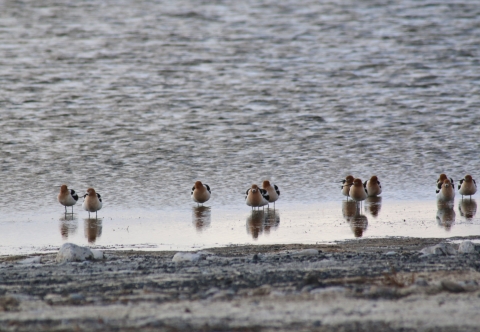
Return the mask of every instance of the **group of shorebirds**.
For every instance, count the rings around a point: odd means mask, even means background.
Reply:
[[[341,191],[343,195],[357,202],[361,202],[368,197],[376,197],[382,193],[382,188],[377,176],[372,176],[369,180],[364,182],[359,178],[355,178],[350,174],[342,181]],[[277,185],[264,180],[260,189],[255,183],[245,192],[245,203],[253,208],[259,208],[276,202],[280,195],[280,191]],[[437,181],[437,199],[440,201],[452,201],[455,195],[454,182],[452,178],[448,178],[445,174],[441,174]],[[83,207],[89,214],[95,212],[95,215],[102,207],[102,200],[101,195],[92,188],[88,188],[84,198]],[[210,185],[204,184],[200,181],[196,181],[191,191],[191,196],[194,202],[198,204],[202,204],[208,201],[211,195]],[[58,197],[58,201],[65,206],[65,213],[67,213],[67,207],[72,206],[72,214],[73,212],[73,207],[77,202],[79,197],[74,190],[68,189],[66,185],[62,185]],[[461,196],[471,196],[475,194],[477,190],[477,186],[475,181],[471,175],[467,175],[459,181],[458,189]]]
[[[362,183],[361,179],[348,175],[342,182],[341,190],[343,195],[355,201],[359,202],[364,200],[368,197],[375,197],[381,194],[382,188],[377,176],[372,176],[369,180]],[[442,173],[437,180],[437,187],[436,191],[438,201],[453,201],[455,196],[454,180]],[[471,196],[475,194],[477,190],[476,182],[471,175],[467,175],[459,181],[458,190],[460,195],[465,196]]]
[[[377,176],[372,176],[369,180],[364,182],[359,178],[355,178],[351,175],[348,175],[344,180],[340,181],[342,183],[341,190],[343,195],[347,197],[347,201],[349,197],[356,202],[360,202],[364,200],[368,197],[374,197],[379,196],[382,192],[382,188]]]
[[[271,184],[268,180],[264,180],[261,189],[254,183],[246,192],[245,200],[247,205],[253,208],[256,207],[258,208],[275,202],[280,197],[280,190],[275,184]],[[102,208],[102,199],[100,194],[96,192],[94,188],[88,188],[87,192],[84,196],[84,201],[82,206],[89,214],[95,212],[96,216],[98,211]],[[209,184],[204,184],[200,181],[196,181],[191,191],[191,196],[194,202],[198,204],[202,204],[208,201],[211,195],[211,190]],[[77,202],[79,198],[78,194],[72,189],[68,189],[67,185],[62,185],[58,196],[58,200],[65,208],[65,213],[67,213],[67,207],[72,207],[72,214],[73,212],[73,207]]]
[[[88,211],[90,218],[90,213],[93,212],[97,213],[102,207],[102,200],[101,195],[97,193],[93,188],[88,188],[87,192],[84,196],[84,201],[82,205],[85,210]],[[79,197],[77,193],[72,189],[68,189],[67,185],[61,185],[60,192],[58,196],[58,200],[60,204],[64,205],[65,209],[65,215],[67,212],[67,207],[72,206],[72,215],[73,213],[73,207],[77,202]]]
[[[442,173],[437,180],[437,187],[436,191],[437,195],[437,199],[440,201],[453,201],[455,196],[454,180],[452,178],[448,178],[445,174]],[[476,193],[477,189],[476,181],[472,177],[471,175],[466,175],[463,179],[459,180],[458,189],[459,194],[463,196],[470,196],[470,197]]]
[[[254,184],[249,188],[247,190],[245,194],[245,200],[247,205],[253,208],[259,208],[266,205],[269,205],[269,203],[275,203],[278,199],[280,195],[280,190],[275,184],[271,183],[266,179],[262,184],[262,188],[259,188],[258,185]],[[206,184],[202,184],[202,181],[197,181],[192,188],[191,195],[193,201],[199,204],[203,204],[210,199],[211,191],[210,187]]]

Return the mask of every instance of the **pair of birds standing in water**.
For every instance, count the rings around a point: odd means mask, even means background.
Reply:
[[[84,209],[89,212],[89,217],[91,212],[95,212],[97,217],[97,211],[102,208],[102,202],[101,195],[97,193],[93,188],[88,188],[87,192],[84,196],[84,201],[82,205]],[[73,213],[73,207],[77,202],[79,198],[77,193],[72,189],[68,189],[67,185],[62,185],[58,196],[58,200],[60,204],[64,205],[65,209],[65,215],[67,212],[67,207],[72,206],[72,215]]]
[[[279,188],[275,184],[271,184],[269,181],[265,180],[262,185],[263,188],[259,188],[255,183],[246,192],[245,196],[246,204],[252,208],[256,207],[258,208],[275,202],[279,198],[280,194]],[[202,204],[209,200],[211,195],[211,190],[208,184],[204,184],[200,181],[196,181],[192,188],[191,195],[193,201],[199,204]]]
[[[375,197],[381,194],[382,188],[377,176],[372,176],[369,180],[362,183],[362,180],[359,178],[355,178],[351,175],[348,175],[342,182],[341,190],[343,195],[351,198],[353,200],[358,202],[364,200],[368,197]]]
[[[436,191],[437,195],[437,199],[440,201],[453,201],[455,196],[454,180],[451,178],[447,178],[446,174],[442,173],[437,180],[437,187]],[[476,193],[477,189],[476,181],[472,177],[471,175],[467,174],[464,178],[459,181],[458,189],[460,195],[464,196],[470,196],[470,197]]]

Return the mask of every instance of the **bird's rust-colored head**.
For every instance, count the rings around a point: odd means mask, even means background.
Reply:
[[[374,175],[374,177],[373,175],[370,179],[370,181],[375,182],[379,181],[378,180],[378,177]]]
[[[62,193],[64,193],[68,192],[68,189],[66,185],[62,185],[60,189],[61,194]]]
[[[357,187],[362,186],[363,186],[362,180],[358,178],[356,178],[355,180],[354,178],[353,185]]]
[[[473,180],[472,176],[470,175],[466,175],[464,179],[466,182],[472,182]]]
[[[92,188],[88,188],[87,191],[88,195],[92,197],[95,197],[96,195],[96,191]]]
[[[265,188],[270,187],[271,185],[269,181],[268,180],[264,180],[266,181],[263,181],[262,187]]]
[[[353,183],[354,179],[355,178],[351,175],[348,175],[345,179],[346,183],[350,184]]]
[[[203,187],[203,185],[201,181],[196,181],[194,187],[195,185],[195,189],[202,189]]]
[[[252,193],[256,193],[258,190],[259,189],[257,185],[256,184],[252,184],[251,189]]]
[[[441,173],[438,180],[437,181],[439,182],[443,182],[446,178],[447,180],[447,178],[446,174],[442,173],[442,175]]]
[[[449,179],[447,178],[443,181],[443,185],[446,187],[452,186],[451,185],[451,183]]]

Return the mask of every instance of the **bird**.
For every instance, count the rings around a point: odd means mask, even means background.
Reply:
[[[454,200],[455,193],[454,191],[454,187],[451,181],[447,178],[442,182],[444,183],[440,184],[436,192],[437,192],[437,199],[441,201],[450,201]]]
[[[447,174],[442,173],[437,180],[437,186],[439,190],[441,186],[442,185],[445,179],[449,179],[452,185],[454,185],[454,180],[451,178],[449,178],[445,175]]]
[[[202,182],[197,180],[192,188],[191,194],[192,200],[198,204],[202,204],[209,200],[211,195],[211,190],[208,184],[202,184]]]
[[[378,177],[374,175],[370,179],[370,180],[364,182],[364,187],[367,193],[368,197],[375,197],[381,194],[382,190],[381,185],[379,180],[378,182]]]
[[[95,212],[97,218],[97,211],[101,209],[102,207],[102,199],[100,194],[96,192],[93,188],[88,188],[86,194],[82,197],[84,197],[83,208],[87,211],[89,212],[89,218],[90,216],[90,212]]]
[[[353,184],[354,178],[352,175],[348,175],[344,180],[340,181],[342,183],[341,190],[343,195],[346,196],[347,196],[347,200],[348,200],[350,188]]]
[[[247,205],[252,207],[252,209],[255,207],[260,207],[266,205],[268,205],[269,200],[269,196],[266,190],[262,189],[261,189],[255,184],[253,184],[246,192],[246,197],[245,195],[246,203]]]
[[[473,179],[471,175],[466,175],[464,178],[459,181],[458,190],[459,190],[459,194],[462,195],[462,200],[464,195],[466,196],[470,196],[470,197],[476,193],[477,189],[476,181]]]
[[[278,199],[280,195],[280,191],[277,185],[276,185],[272,183],[272,185],[268,180],[264,180],[262,185],[262,189],[266,190],[269,196],[268,201],[274,203],[274,208],[275,206],[275,201],[278,200]]]
[[[367,197],[367,193],[365,189],[361,180],[362,179],[357,178],[353,180],[353,185],[350,186],[349,195],[353,200],[358,202],[361,201],[365,200]]]
[[[60,189],[60,193],[58,195],[58,200],[60,204],[64,205],[65,209],[65,215],[67,212],[67,206],[72,206],[72,215],[73,213],[73,207],[77,202],[79,197],[78,196],[75,192],[75,191],[71,189],[69,190],[66,185],[62,185]]]

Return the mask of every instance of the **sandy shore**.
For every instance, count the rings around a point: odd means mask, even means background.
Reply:
[[[385,239],[366,239],[343,242],[332,245],[291,245],[243,246],[205,250],[196,255],[177,255],[178,263],[171,260],[177,252],[106,252],[105,260],[56,264],[54,254],[38,255],[34,259],[16,256],[0,256],[0,331],[126,331],[143,330],[178,331],[182,330],[209,331],[331,331],[480,331],[480,253],[442,255],[423,255],[420,249],[446,242],[440,239],[389,238]]]

